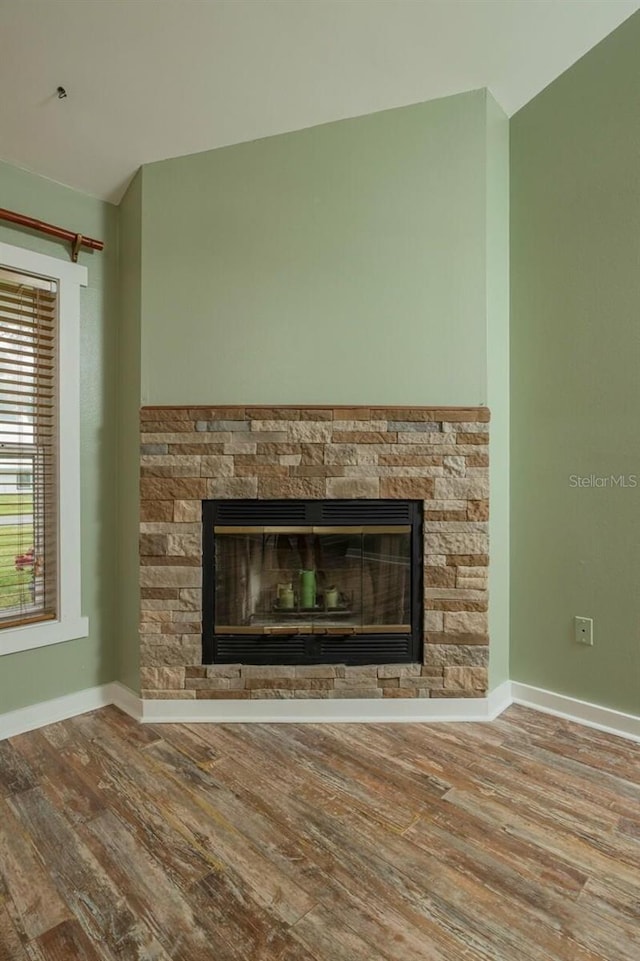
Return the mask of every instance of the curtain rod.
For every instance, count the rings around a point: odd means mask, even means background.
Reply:
[[[32,229],[71,243],[71,254],[73,262],[77,262],[78,254],[81,246],[100,251],[104,250],[104,242],[84,236],[80,233],[64,229],[56,226],[0,207],[0,219],[14,224]]]

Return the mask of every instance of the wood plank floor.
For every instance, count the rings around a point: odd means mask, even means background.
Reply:
[[[0,961],[393,961],[637,961],[640,957],[640,745],[514,706],[491,724],[391,725],[138,725],[112,707],[0,742]]]

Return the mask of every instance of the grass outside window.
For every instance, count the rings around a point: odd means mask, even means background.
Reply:
[[[1,494],[0,499],[0,610],[5,611],[17,606],[30,604],[34,579],[33,568],[16,569],[16,558],[30,551],[34,543],[32,523],[2,524],[2,517],[32,517],[33,501],[31,495],[17,494]]]

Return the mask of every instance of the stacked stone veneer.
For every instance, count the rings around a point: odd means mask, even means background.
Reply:
[[[140,553],[141,614],[140,631],[142,695],[147,698],[427,697],[478,697],[486,694],[488,657],[488,409],[446,408],[144,408],[141,412],[141,508]],[[202,570],[201,501],[207,498],[382,498],[421,499],[424,503],[424,655],[422,664],[357,666],[331,665],[304,666],[202,665],[201,638]]]

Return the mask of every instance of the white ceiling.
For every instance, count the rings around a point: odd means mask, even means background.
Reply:
[[[510,116],[640,6],[640,0],[0,0],[0,158],[93,195],[118,202],[132,174],[141,164],[487,86]],[[61,83],[69,93],[60,101],[54,92]]]

